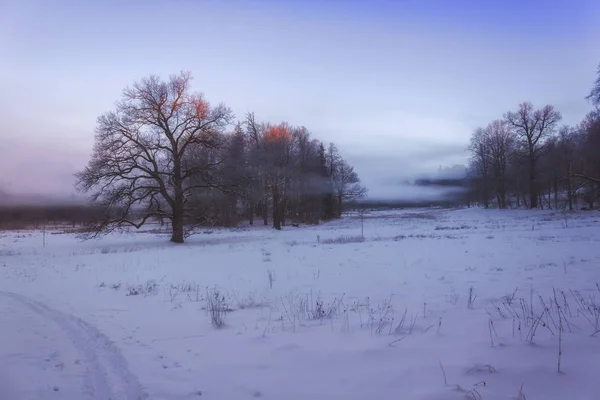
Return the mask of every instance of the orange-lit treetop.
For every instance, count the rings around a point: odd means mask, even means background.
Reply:
[[[205,100],[201,97],[200,97],[195,100],[195,109],[197,117],[202,120],[206,119],[208,115],[210,108],[210,104]]]
[[[268,125],[265,132],[265,140],[267,143],[271,142],[286,141],[291,138],[291,133],[286,124],[285,123],[281,123],[277,125]]]

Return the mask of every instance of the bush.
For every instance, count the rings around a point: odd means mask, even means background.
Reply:
[[[213,327],[217,328],[221,328],[225,326],[226,312],[231,311],[226,304],[225,296],[220,293],[218,289],[214,288],[215,289],[207,289],[207,310],[210,316]]]
[[[340,244],[357,243],[361,243],[365,241],[365,238],[361,236],[340,236],[336,238],[326,239],[321,240],[321,243],[326,244]]]
[[[150,280],[145,283],[138,285],[131,285],[127,286],[126,291],[126,296],[133,296],[142,295],[146,296],[153,295],[157,294],[158,286],[159,286],[157,282],[153,280]]]

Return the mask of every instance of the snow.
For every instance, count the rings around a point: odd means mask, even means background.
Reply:
[[[111,235],[86,242],[59,230],[45,233],[38,231],[0,233],[0,399],[361,399],[518,399],[522,387],[522,399],[595,399],[600,394],[600,337],[598,318],[600,314],[600,213],[592,211],[584,212],[419,209],[368,213],[364,219],[364,241],[360,241],[361,220],[358,214],[315,227],[286,228],[281,233],[261,226],[232,230],[214,229],[192,236],[184,246],[168,243],[168,235],[152,229]],[[206,299],[216,293],[226,303],[225,327],[212,327]],[[559,341],[562,347],[561,372],[557,372]],[[470,287],[476,297],[472,307],[467,307]]]

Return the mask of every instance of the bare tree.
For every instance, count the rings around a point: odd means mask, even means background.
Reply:
[[[505,120],[514,133],[518,141],[527,154],[529,173],[529,186],[530,208],[537,208],[539,203],[539,190],[537,180],[537,163],[542,154],[546,140],[550,137],[561,119],[561,115],[553,106],[548,105],[541,109],[535,110],[532,104],[528,102],[520,103],[519,109],[515,112],[509,112],[505,114]]]
[[[115,110],[98,117],[93,154],[86,168],[77,174],[77,185],[80,190],[91,195],[92,202],[105,210],[104,217],[93,231],[97,234],[126,226],[140,227],[150,219],[163,218],[170,220],[172,227],[171,241],[177,243],[184,242],[184,226],[186,214],[186,200],[194,190],[200,187],[214,186],[212,182],[193,183],[192,178],[203,171],[197,166],[189,165],[185,162],[186,156],[194,147],[215,147],[219,135],[232,120],[232,111],[223,105],[212,107],[201,94],[191,92],[190,86],[191,76],[187,71],[169,77],[167,82],[154,75],[145,78],[124,90],[121,101],[117,102]]]
[[[325,149],[325,145],[321,142],[318,149],[320,173],[324,186],[322,191],[323,195],[322,199],[323,207],[322,220],[329,220],[335,217],[334,206],[335,208],[334,201],[333,190],[331,180],[333,172],[331,166],[333,165],[332,158],[333,150],[335,147],[330,144],[329,148],[329,152]]]
[[[304,126],[294,127],[284,122],[277,124],[256,122],[255,116],[251,113],[246,116],[245,131],[247,150],[247,167],[251,178],[247,196],[257,207],[251,207],[250,213],[256,212],[262,215],[266,226],[268,222],[268,216],[272,216],[272,224],[275,229],[281,229],[286,223],[286,218],[290,218],[295,226],[299,221],[317,223],[320,219],[327,220],[341,216],[342,203],[364,196],[366,189],[360,185],[358,177],[354,169],[343,160],[334,144],[329,144],[327,148],[320,142],[312,138],[310,133]]]
[[[471,138],[469,149],[471,152],[471,173],[475,178],[476,183],[480,188],[481,197],[485,208],[489,208],[490,190],[491,162],[489,141],[485,130],[481,128],[477,128],[474,132]]]
[[[579,164],[573,172],[573,176],[582,180],[584,189],[584,199],[588,204],[590,208],[593,208],[595,202],[600,196],[600,107],[587,114],[583,120],[579,125],[578,129],[580,137],[580,147],[578,152],[581,159]]]
[[[598,66],[597,73],[597,77],[589,94],[586,98],[592,102],[592,104],[599,108],[600,108],[600,63]]]
[[[505,121],[501,120],[495,120],[486,127],[483,140],[487,141],[487,148],[491,162],[491,167],[493,174],[497,200],[498,202],[498,207],[503,209],[507,207],[506,199],[507,191],[507,175],[509,159],[513,144],[512,136]]]
[[[304,127],[298,127],[292,131],[293,139],[293,151],[294,175],[291,183],[292,187],[289,194],[289,209],[292,219],[299,221],[309,221],[313,223],[318,222],[322,212],[322,201],[321,196],[326,185],[326,183],[320,175],[319,158],[318,152],[319,146],[319,142],[311,138],[310,132]]]
[[[336,197],[338,210],[337,217],[341,217],[342,211],[345,203],[354,201],[362,198],[366,196],[367,190],[360,182],[360,180],[353,167],[348,164],[345,160],[340,159],[334,169],[332,179]]]
[[[258,212],[262,217],[264,226],[268,225],[268,201],[269,191],[267,186],[265,168],[267,162],[264,138],[266,128],[266,124],[260,123],[256,121],[254,113],[247,113],[245,123],[249,157],[249,172],[251,177],[250,185],[248,189],[248,201],[250,205],[250,223],[253,224],[254,214]]]
[[[238,124],[233,132],[216,136],[218,145],[209,147],[194,145],[184,159],[184,164],[188,170],[194,168],[197,173],[186,182],[186,187],[193,187],[186,198],[187,218],[186,228],[191,231],[195,226],[216,225],[233,226],[237,224],[238,218],[238,201],[246,198],[246,192],[249,180],[245,150],[245,137]]]
[[[559,154],[559,162],[562,173],[559,180],[564,180],[566,183],[566,190],[569,210],[573,210],[574,187],[573,182],[573,165],[575,156],[576,142],[575,134],[571,128],[567,126],[563,126],[559,132],[557,147]]]
[[[289,171],[291,152],[291,145],[292,141],[291,130],[287,123],[283,122],[277,125],[267,124],[264,135],[264,139],[265,161],[264,168],[266,183],[271,195],[272,205],[273,228],[280,230],[285,221],[285,213],[286,191],[289,181]]]

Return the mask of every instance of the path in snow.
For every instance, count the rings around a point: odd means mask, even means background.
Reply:
[[[128,370],[127,363],[117,347],[102,333],[94,326],[74,316],[66,314],[51,308],[39,302],[18,294],[0,291],[0,377],[0,399],[57,399],[136,400],[147,398],[135,375]]]

